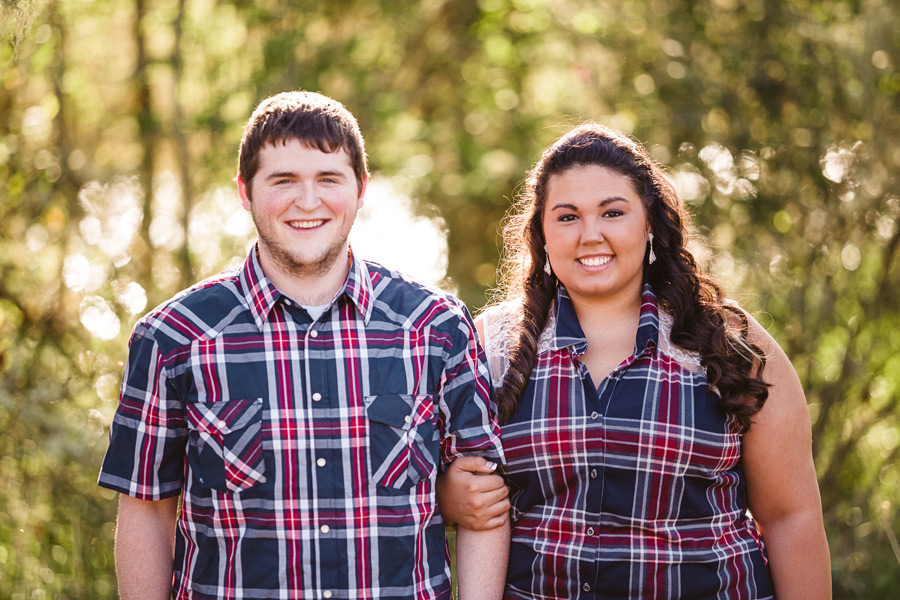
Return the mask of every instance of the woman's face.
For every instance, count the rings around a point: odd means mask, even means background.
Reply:
[[[587,301],[639,298],[642,290],[643,268],[648,232],[648,225],[644,207],[629,177],[600,165],[574,167],[549,178],[542,222],[550,264],[555,274],[573,299]]]

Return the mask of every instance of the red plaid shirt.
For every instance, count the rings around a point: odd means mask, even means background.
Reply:
[[[595,383],[579,359],[588,346],[567,292],[561,286],[526,390],[514,417],[501,428],[513,508],[512,542],[505,599],[618,599],[743,600],[772,599],[774,593],[759,535],[747,512],[745,481],[741,464],[741,426],[718,407],[719,395],[711,389],[698,359],[672,346],[661,327],[655,295],[646,286],[634,353],[603,380]],[[500,318],[513,307],[505,304],[486,315],[488,320]],[[494,357],[493,340],[488,341],[488,355]]]
[[[353,260],[349,277],[329,310],[314,322],[304,309],[280,294],[264,276],[253,251],[242,267],[206,280],[152,311],[134,329],[120,400],[99,481],[100,485],[149,501],[182,495],[176,538],[173,591],[176,598],[449,598],[450,588],[443,522],[435,504],[434,485],[437,470],[464,453],[502,459],[487,370],[468,312],[457,299],[409,281],[379,265]]]

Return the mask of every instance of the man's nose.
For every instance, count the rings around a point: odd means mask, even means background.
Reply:
[[[320,202],[318,195],[315,188],[314,184],[310,183],[302,183],[295,187],[294,192],[293,203],[299,208],[306,210],[311,210],[317,207]]]

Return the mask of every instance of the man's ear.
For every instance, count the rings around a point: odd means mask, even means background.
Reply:
[[[369,174],[365,174],[359,190],[358,203],[357,209],[362,208],[364,203],[364,196],[366,191],[369,178]]]
[[[248,211],[251,211],[251,202],[248,189],[246,184],[240,174],[236,179],[239,194],[243,208]]]

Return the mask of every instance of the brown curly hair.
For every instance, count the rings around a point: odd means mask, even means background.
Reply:
[[[689,216],[671,184],[643,147],[625,134],[597,123],[589,122],[575,127],[547,149],[528,175],[525,188],[504,228],[505,251],[501,267],[502,278],[501,299],[522,301],[523,318],[513,340],[508,371],[498,395],[501,421],[507,421],[511,418],[526,387],[536,360],[538,339],[547,322],[549,310],[556,296],[557,278],[543,271],[545,257],[542,221],[549,179],[576,166],[598,165],[611,169],[629,178],[642,201],[654,236],[654,247],[657,260],[650,266],[645,259],[644,276],[656,293],[659,305],[674,317],[670,340],[681,348],[698,353],[707,371],[709,384],[717,388],[721,397],[721,408],[734,416],[743,428],[749,429],[752,416],[761,409],[768,395],[768,386],[761,378],[765,363],[764,351],[748,339],[748,318],[738,307],[727,302],[721,286],[702,272],[691,252],[685,246]]]

